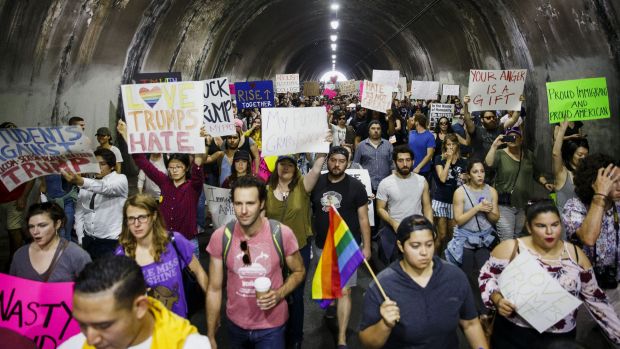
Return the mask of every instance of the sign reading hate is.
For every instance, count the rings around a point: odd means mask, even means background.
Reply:
[[[266,108],[262,110],[262,156],[292,154],[306,152],[328,153],[330,143],[325,141],[328,129],[326,109],[323,107],[309,107],[307,108]]]
[[[138,153],[205,153],[204,139],[200,137],[200,129],[203,124],[203,82],[177,82],[175,83],[143,84],[135,85],[122,85],[121,89],[128,134],[128,150],[129,154]]]
[[[412,81],[411,88],[411,99],[433,100],[437,99],[439,88],[439,81]]]
[[[587,78],[589,79],[571,80],[551,82],[546,83],[549,114],[549,123],[557,123],[565,120],[570,121],[589,120],[605,118],[611,118],[606,78]]]
[[[254,108],[267,108],[275,106],[275,97],[273,85],[273,81],[269,80],[263,81],[241,82],[236,82],[235,85],[237,105],[239,109]]]
[[[80,127],[75,126],[14,128],[0,129],[0,178],[9,192],[18,186],[35,178],[51,174],[58,174],[62,168],[78,173],[99,173],[100,169],[89,140],[84,135]]]
[[[232,119],[234,118],[231,98],[228,80],[225,76],[224,78],[213,79],[204,81],[204,88],[203,92],[204,102],[204,111],[203,116],[207,133],[214,136],[224,136],[236,134],[235,126]]]
[[[48,283],[33,281],[5,274],[0,274],[0,312],[1,317],[0,326],[16,332],[34,341],[38,349],[54,349],[69,338],[81,331],[78,324],[72,317],[73,282]]]
[[[524,85],[527,73],[527,69],[514,69],[512,70],[470,70],[468,93],[470,97],[469,111],[502,110],[508,110],[512,111],[521,109],[521,104],[520,97],[523,93]]]
[[[392,92],[393,88],[388,86],[373,82],[365,80],[364,79],[362,88],[361,107],[381,112],[382,113],[386,113],[387,110],[391,108],[392,98]]]
[[[298,93],[300,90],[299,78],[299,74],[276,74],[276,93],[285,93],[289,92]]]

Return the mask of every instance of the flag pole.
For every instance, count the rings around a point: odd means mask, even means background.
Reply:
[[[363,260],[363,261],[379,289],[386,302],[388,299],[388,298],[384,290],[380,284],[376,276],[366,259],[365,257]]]

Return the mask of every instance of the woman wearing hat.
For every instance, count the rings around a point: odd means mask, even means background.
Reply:
[[[485,158],[486,165],[495,169],[496,173],[494,186],[498,193],[500,217],[497,223],[497,232],[500,240],[512,239],[520,236],[524,226],[525,220],[524,209],[536,182],[540,184],[550,191],[553,187],[534,165],[534,159],[531,152],[523,147],[523,139],[521,130],[515,127],[507,130],[504,135],[499,135],[492,144]],[[504,149],[498,150],[500,145],[507,145]]]
[[[230,188],[232,185],[239,177],[252,174],[250,168],[251,160],[251,156],[247,151],[243,150],[237,150],[233,156],[233,161],[231,165],[230,174],[229,176],[225,178],[222,184],[222,188]]]
[[[123,159],[120,150],[112,144],[112,136],[108,127],[102,127],[97,130],[96,135],[97,140],[99,143],[98,149],[102,148],[107,149],[113,152],[116,157],[116,163],[115,170],[117,173],[121,173],[121,164],[123,163]]]

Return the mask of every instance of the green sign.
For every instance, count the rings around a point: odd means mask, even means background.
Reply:
[[[605,78],[587,78],[589,79],[571,80],[546,83],[549,114],[549,122],[552,124],[561,122],[565,120],[571,121],[601,119],[611,117],[607,87]]]

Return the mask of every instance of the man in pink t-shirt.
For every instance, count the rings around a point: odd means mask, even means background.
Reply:
[[[305,270],[296,239],[291,229],[285,225],[281,225],[283,252],[289,272],[287,279],[283,280],[280,259],[273,240],[268,219],[261,216],[261,212],[264,208],[266,196],[265,183],[253,176],[242,176],[234,182],[231,189],[233,205],[237,221],[230,240],[230,246],[224,262],[222,258],[222,241],[225,227],[221,227],[214,232],[210,240],[207,250],[211,257],[209,267],[209,283],[207,293],[207,328],[212,347],[216,349],[215,335],[220,315],[224,269],[227,273],[227,292],[226,313],[229,320],[228,328],[231,346],[235,348],[285,348],[285,327],[288,316],[288,308],[285,298],[304,280]],[[261,297],[257,299],[254,288],[254,280],[259,277],[268,277],[271,281],[271,290]]]

